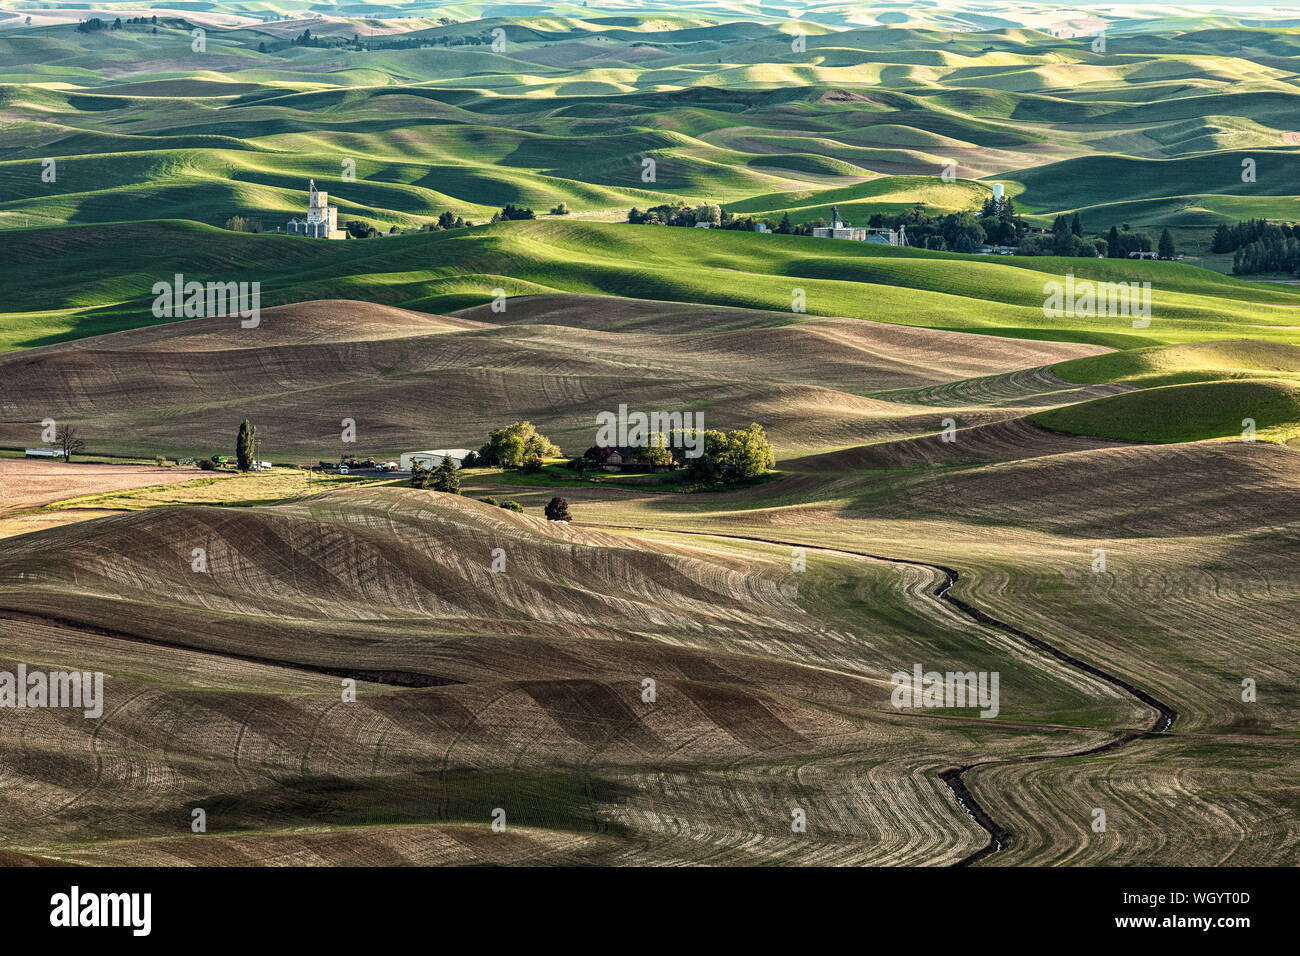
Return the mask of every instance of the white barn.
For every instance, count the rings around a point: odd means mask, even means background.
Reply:
[[[418,462],[427,467],[435,467],[441,464],[444,458],[450,457],[458,467],[462,467],[465,457],[470,454],[470,449],[439,449],[433,450],[402,453],[400,457],[400,470],[405,471],[411,471],[413,462]]]

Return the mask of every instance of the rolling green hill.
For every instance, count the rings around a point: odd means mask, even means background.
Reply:
[[[222,2],[189,15],[207,25],[206,50],[191,51],[190,22],[171,13],[154,23],[78,34],[72,22],[0,23],[0,227],[182,218],[220,225],[233,215],[259,218],[272,229],[301,211],[306,178],[324,182],[345,216],[364,218],[384,230],[428,223],[444,210],[480,221],[507,202],[545,211],[562,201],[576,214],[607,220],[630,208],[674,200],[718,202],[735,212],[802,221],[826,217],[831,203],[858,220],[914,205],[947,213],[981,203],[991,181],[1003,181],[1026,213],[1042,218],[1078,211],[1090,232],[1125,222],[1141,228],[1172,226],[1189,252],[1199,250],[1214,224],[1246,217],[1299,218],[1295,83],[1288,63],[1300,46],[1288,28],[1237,30],[1229,19],[1179,23],[1116,20],[1117,46],[1099,55],[1078,37],[1050,35],[1051,14],[1015,30],[975,10],[910,10],[885,20],[862,11],[812,10],[801,26],[763,9],[689,8],[653,15],[598,15],[557,7],[556,15],[492,18],[493,7],[397,5],[409,20],[329,18],[256,22],[269,8]],[[1256,181],[1241,181],[1241,159],[1259,163]],[[42,159],[59,164],[55,183],[41,179]],[[654,179],[641,179],[646,157],[657,163]],[[938,177],[949,167],[959,179],[950,185]],[[791,46],[800,31],[807,49]]]
[[[1050,410],[1031,416],[1031,421],[1051,429],[1112,440],[1174,443],[1250,436],[1250,440],[1287,441],[1300,435],[1300,380],[1253,379],[1238,381],[1221,381],[1153,387]]]
[[[1249,283],[1176,263],[970,256],[806,237],[574,221],[539,220],[358,241],[326,242],[285,236],[241,234],[188,222],[139,222],[106,227],[62,227],[26,230],[0,267],[0,279],[8,290],[5,347],[27,347],[161,321],[151,314],[153,285],[179,273],[196,280],[260,282],[262,307],[312,299],[357,299],[435,313],[484,304],[502,289],[508,297],[558,291],[771,309],[774,321],[799,322],[804,315],[847,316],[884,322],[1047,340],[1089,342],[1123,348],[1214,339],[1300,342],[1294,322],[1300,289]],[[1045,285],[1062,280],[1068,269],[1080,280],[1152,282],[1151,326],[1135,330],[1127,317],[1044,317]],[[801,289],[805,312],[794,311]]]

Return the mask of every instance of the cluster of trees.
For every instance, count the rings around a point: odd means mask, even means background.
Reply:
[[[368,223],[362,220],[348,220],[343,225],[350,238],[358,239],[375,238],[380,236],[379,231],[374,227]]]
[[[694,482],[701,485],[723,486],[759,477],[769,471],[775,464],[772,447],[761,425],[754,423],[747,427],[724,433],[716,430],[704,430],[702,455],[687,459],[687,476]],[[676,445],[682,436],[674,435]]]
[[[224,228],[233,231],[251,233],[262,233],[264,230],[262,220],[254,218],[248,218],[240,216],[235,216],[228,219],[225,224]]]
[[[413,488],[427,489],[460,495],[460,470],[451,456],[445,456],[440,464],[431,468],[417,461],[412,461],[412,476],[409,482]]]
[[[929,215],[919,203],[896,215],[875,214],[867,221],[870,228],[906,229],[907,243],[912,246],[943,251],[974,253],[982,244],[1015,245],[1030,229],[1029,224],[1016,213],[1014,202],[1006,196],[1001,201],[989,196],[978,211],[973,209],[939,216]]]
[[[379,39],[372,38],[368,42],[368,49],[372,50],[379,49],[422,49],[434,44],[426,37],[411,37],[409,38]],[[361,50],[360,40],[354,37],[357,41],[357,48]]]
[[[1215,253],[1224,253],[1231,252],[1256,242],[1275,242],[1290,238],[1300,238],[1300,224],[1272,223],[1265,219],[1238,222],[1234,227],[1223,224],[1216,227],[1212,238],[1211,251]]]
[[[1153,244],[1151,237],[1145,232],[1130,232],[1126,223],[1122,229],[1114,225],[1111,226],[1106,239],[1106,257],[1117,259],[1125,259],[1135,252],[1151,252]]]
[[[465,220],[449,211],[445,211],[439,215],[436,223],[426,223],[421,226],[421,231],[433,231],[446,230],[454,228],[462,228],[466,226]]]
[[[531,220],[535,219],[535,214],[532,209],[518,206],[508,203],[498,212],[493,215],[491,222],[495,223],[501,221],[524,220]]]
[[[531,422],[521,421],[491,432],[487,441],[476,454],[472,452],[465,460],[465,467],[488,466],[499,466],[505,468],[540,469],[543,459],[558,457],[561,452],[556,445],[538,431]]]
[[[1234,274],[1279,273],[1284,272],[1300,275],[1300,239],[1294,236],[1285,238],[1269,235],[1268,237],[1249,243],[1235,252],[1233,268]]]
[[[331,48],[353,46],[360,51],[361,46],[358,38],[354,35],[353,41],[343,37],[329,37],[313,36],[309,29],[304,29],[303,33],[289,40],[289,45],[313,48]]]
[[[1235,274],[1282,273],[1300,274],[1300,224],[1276,223],[1264,219],[1241,221],[1233,226],[1222,224],[1215,228],[1210,251],[1217,253],[1234,252],[1233,270]]]
[[[76,32],[87,33],[103,30],[114,31],[124,29],[124,21],[119,16],[111,24],[97,16],[79,22],[76,28]],[[153,25],[150,33],[157,34],[158,19],[156,15],[149,17],[141,16],[128,18],[125,22],[128,25]],[[189,24],[185,21],[172,18],[163,20],[164,26],[189,28]],[[29,16],[26,21],[27,25],[32,24]]]
[[[703,203],[693,207],[683,202],[670,204],[664,204],[647,208],[644,212],[635,207],[629,210],[628,222],[634,224],[663,225],[686,227],[693,227],[698,223],[706,223],[719,226],[722,222],[723,212],[717,204]]]
[[[1050,233],[1039,236],[1027,236],[1020,240],[1017,246],[1017,254],[1030,256],[1105,257],[1109,251],[1108,240],[1084,238],[1080,216],[1076,213],[1070,221],[1063,215],[1056,216]]]
[[[434,38],[429,38],[427,42],[431,46],[435,45],[446,46],[477,45],[490,45],[493,39],[490,30],[477,35],[468,35],[452,37],[442,36]],[[449,20],[448,23],[455,22]],[[439,22],[446,19],[442,18]]]

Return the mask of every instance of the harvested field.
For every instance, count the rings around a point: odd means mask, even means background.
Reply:
[[[72,497],[137,488],[179,481],[202,474],[196,469],[134,465],[93,464],[67,463],[42,460],[0,457],[0,518]]]
[[[1096,346],[1025,342],[851,320],[806,318],[795,325],[786,314],[585,296],[537,296],[512,302],[508,325],[488,325],[481,309],[456,317],[431,316],[359,302],[325,301],[267,309],[258,328],[245,330],[225,319],[196,319],[26,350],[0,360],[0,372],[13,384],[0,397],[0,441],[18,441],[49,408],[82,427],[90,448],[195,454],[244,417],[254,418],[270,455],[308,456],[338,443],[340,418],[356,419],[360,439],[376,454],[391,455],[410,448],[476,446],[499,423],[523,419],[547,422],[551,437],[572,446],[591,444],[597,413],[623,405],[651,409],[684,402],[701,410],[712,427],[739,427],[762,420],[779,448],[827,448],[897,437],[937,427],[932,408],[867,397],[878,390],[933,385],[1100,353]],[[994,420],[1016,413],[971,406],[966,421]],[[1036,387],[1051,394],[1066,384],[1039,376]],[[761,382],[750,371],[764,369]]]
[[[80,860],[77,844],[92,832],[119,842],[114,859],[177,863],[174,833],[188,824],[188,803],[208,807],[212,836],[197,861],[239,863],[258,853],[246,840],[215,833],[264,828],[288,815],[330,827],[339,862],[363,862],[388,840],[365,806],[382,807],[388,825],[482,824],[495,804],[525,828],[544,827],[528,851],[499,847],[493,859],[628,862],[662,857],[717,862],[953,862],[980,846],[980,833],[951,801],[936,770],[987,749],[1008,754],[1080,747],[1109,733],[1025,724],[1021,703],[1003,708],[1013,734],[990,722],[963,722],[973,743],[951,751],[946,720],[901,713],[889,706],[888,661],[983,656],[1005,668],[1009,699],[1058,699],[1068,713],[1098,706],[1097,724],[1141,718],[1124,700],[998,639],[927,596],[935,578],[928,571],[831,554],[812,594],[788,586],[780,550],[713,538],[671,543],[555,526],[472,502],[415,491],[338,492],[292,505],[247,510],[167,509],[108,518],[13,539],[0,552],[0,654],[105,671],[105,723],[58,711],[28,711],[8,726],[6,803],[13,809],[5,845]],[[883,613],[866,634],[848,630],[844,602],[865,585]],[[819,821],[812,839],[793,843],[786,837],[791,799]],[[92,741],[102,767],[89,789],[74,787]],[[357,703],[339,704],[338,676],[350,672],[360,679]],[[187,547],[197,540],[208,547],[210,572],[191,572]],[[490,545],[504,546],[508,571],[494,576],[488,568]],[[412,688],[399,674],[436,675],[442,686]],[[639,695],[646,675],[655,675],[658,697],[651,707]],[[464,847],[441,859],[469,862],[473,851]],[[255,846],[277,846],[269,832]]]
[[[557,489],[486,470],[465,473],[462,498],[357,480],[308,488],[301,472],[232,476],[132,489],[109,487],[10,518],[34,523],[0,545],[0,659],[104,670],[109,707],[101,724],[61,712],[26,713],[7,730],[4,847],[24,860],[269,865],[279,862],[1005,864],[1295,863],[1297,839],[1288,815],[1300,786],[1294,731],[1300,720],[1290,623],[1300,611],[1292,573],[1300,463],[1294,448],[1268,442],[1129,443],[1048,430],[1030,416],[1143,387],[1141,379],[1074,384],[1053,369],[1098,348],[1007,341],[869,323],[577,297],[515,300],[506,316],[474,311],[448,318],[347,303],[311,303],[266,313],[267,346],[251,346],[205,319],[34,350],[28,388],[57,379],[88,421],[111,421],[114,444],[184,442],[259,408],[259,429],[315,449],[345,413],[412,447],[470,443],[507,420],[529,417],[562,442],[589,442],[595,411],[643,400],[647,409],[698,402],[711,426],[760,419],[777,442],[780,478],[735,491],[687,494],[579,482],[563,488],[577,523],[563,527],[536,517]],[[1001,675],[999,713],[893,707],[891,674],[914,666]],[[185,832],[193,806],[209,810],[208,836],[191,842]],[[511,839],[484,843],[493,809],[505,809]],[[485,493],[522,502],[523,516],[470,499]],[[1088,826],[1097,805],[1115,821],[1103,840]],[[789,830],[794,807],[808,813],[807,834]],[[1261,688],[1257,702],[1240,698],[1245,677]],[[1150,700],[1178,718],[1162,730]],[[340,699],[344,680],[357,680],[356,702]],[[204,550],[207,571],[190,569],[195,547]]]

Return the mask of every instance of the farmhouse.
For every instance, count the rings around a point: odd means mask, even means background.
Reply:
[[[411,471],[413,462],[418,462],[427,467],[435,467],[441,464],[444,458],[450,457],[458,467],[462,467],[464,460],[470,453],[470,449],[439,449],[433,450],[402,453],[400,457],[400,470],[405,471]]]
[[[603,470],[609,472],[634,471],[643,471],[668,472],[676,462],[655,464],[645,459],[646,450],[644,448],[628,446],[608,447],[597,445],[586,453],[586,457],[596,463]]]
[[[346,232],[337,228],[337,207],[328,205],[328,193],[317,191],[312,178],[309,182],[309,200],[306,221],[291,219],[286,227],[286,232],[290,234],[329,239],[346,239]]]

